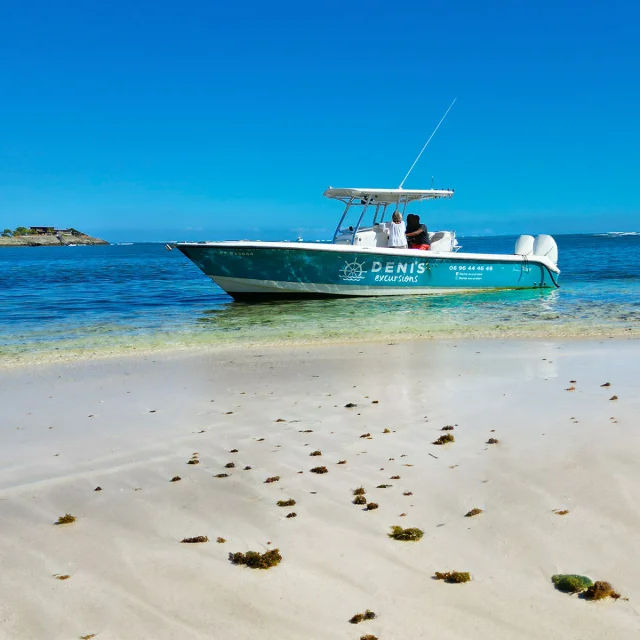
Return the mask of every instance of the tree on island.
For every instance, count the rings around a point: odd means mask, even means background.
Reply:
[[[17,227],[13,233],[14,236],[21,236],[28,235],[29,233],[29,229],[25,227]]]
[[[13,233],[11,229],[4,229],[1,235],[1,237],[12,237]]]

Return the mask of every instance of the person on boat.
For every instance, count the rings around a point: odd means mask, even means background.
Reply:
[[[388,244],[388,248],[407,249],[406,225],[402,219],[402,215],[399,211],[395,211],[392,216],[392,222],[388,226],[389,237]]]
[[[418,215],[414,214],[409,214],[407,217],[407,228],[406,235],[409,247],[410,249],[428,250],[430,249],[428,232],[426,225],[420,223],[420,219]]]

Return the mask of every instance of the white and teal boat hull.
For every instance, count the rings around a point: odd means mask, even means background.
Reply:
[[[244,242],[207,243],[178,243],[176,247],[228,294],[238,300],[257,300],[267,298],[297,298],[308,297],[420,295],[503,289],[556,289],[559,271],[554,263],[545,256],[478,254],[380,248],[368,248],[339,244]]]

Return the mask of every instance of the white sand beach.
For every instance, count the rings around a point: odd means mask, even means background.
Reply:
[[[640,556],[636,551],[640,520],[640,398],[638,392],[640,341],[607,339],[602,341],[456,341],[215,351],[12,368],[0,372],[0,559],[0,639],[66,640],[94,634],[98,640],[171,639],[356,640],[369,633],[382,640],[433,638],[440,640],[638,638],[640,631]],[[624,598],[592,602],[554,590],[550,577],[557,573],[576,573],[611,582]],[[283,562],[265,572],[231,564],[228,553],[279,548]],[[426,532],[419,542],[400,542],[387,537],[391,526],[418,527]],[[449,584],[433,579],[435,571],[470,571],[471,583]],[[377,511],[352,504],[352,489],[363,486]],[[348,619],[369,608],[378,616],[355,626]],[[453,433],[456,442],[440,447],[431,443],[443,433]],[[183,537],[208,536],[207,544],[180,544]],[[73,524],[53,525],[66,512],[78,518]],[[277,500],[295,499],[295,507],[280,508]],[[329,473],[316,476],[310,468],[325,465]],[[475,506],[484,512],[470,519],[463,516]],[[187,464],[195,453],[200,464]]]

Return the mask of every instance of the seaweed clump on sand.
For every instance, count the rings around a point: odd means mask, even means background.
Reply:
[[[60,516],[56,522],[53,524],[58,525],[69,524],[75,522],[77,518],[76,517],[68,513],[63,516]]]
[[[366,492],[367,491],[363,488],[365,487],[360,487],[353,490],[352,491],[353,495],[364,495]]]
[[[388,534],[388,536],[396,540],[405,541],[419,541],[423,536],[425,532],[417,528],[403,528],[400,526],[396,525],[391,527],[393,532]]]
[[[328,470],[326,466],[318,466],[320,467],[315,467],[309,470],[313,473],[318,474],[324,474],[328,473]]]
[[[393,486],[394,485],[386,484],[382,484],[375,487],[380,489],[389,488]]]
[[[226,543],[226,539],[222,537],[217,537],[216,542],[220,544]]]
[[[209,541],[208,537],[206,536],[194,536],[196,537],[185,538],[180,542],[182,543],[204,543]]]
[[[489,438],[486,444],[498,444],[499,442],[499,440],[495,438]]]
[[[557,590],[566,593],[580,593],[595,585],[589,577],[575,574],[555,574],[551,579]]]
[[[80,636],[80,640],[90,640],[95,637],[96,637],[96,634],[95,634],[91,633],[93,634],[83,635],[85,636]]]
[[[253,551],[245,553],[238,552],[229,554],[229,558],[233,565],[244,565],[250,568],[257,569],[268,569],[279,564],[283,560],[278,548],[261,553]]]
[[[438,445],[443,445],[455,442],[455,440],[454,436],[448,433],[443,435],[442,435],[435,441],[431,444]]]
[[[386,427],[383,431],[383,434],[386,434],[391,433],[391,430],[387,428]]]
[[[67,574],[55,574],[54,577],[58,580],[64,581],[65,580],[70,579],[71,576]]]
[[[291,512],[286,515],[286,518],[293,518],[297,517],[297,513],[295,512]]]
[[[409,491],[404,491],[403,494],[403,496],[412,496],[413,494],[413,492]]]
[[[609,597],[617,600],[621,597],[619,593],[615,591],[610,583],[603,581],[596,581],[594,584],[587,588],[584,594],[585,599],[590,600],[600,600]]]
[[[379,508],[379,506],[377,503],[371,502],[367,504],[366,509],[367,510],[374,510]]]
[[[272,483],[277,482],[280,480],[280,476],[272,476],[274,477],[269,477],[263,482],[268,483]]]
[[[322,456],[322,452],[319,450],[317,450],[312,452],[308,455],[313,456]]]
[[[375,613],[368,609],[363,613],[357,613],[348,621],[352,624],[357,624],[364,621],[369,620],[375,619],[377,617]]]
[[[569,514],[569,510],[565,509],[561,510],[557,509],[552,512],[555,513],[557,515],[563,516]]]
[[[454,430],[454,426],[452,425],[447,425],[443,427],[442,426],[441,431],[450,431]]]
[[[362,495],[356,495],[353,501],[353,504],[358,505],[362,505],[367,504],[367,499]]]
[[[397,480],[401,479],[402,478],[398,475],[393,475],[395,476],[391,476],[390,479]]]
[[[221,473],[217,474],[213,477],[220,478],[224,478],[229,477],[229,474],[225,473]]]
[[[371,634],[367,634],[360,637],[360,640],[377,640],[379,639],[375,636]]]
[[[338,465],[342,465],[347,464],[347,461],[345,460],[341,460],[337,462]]]
[[[196,458],[191,458],[187,463],[187,464],[192,465],[196,465],[200,463],[200,461]]]
[[[229,469],[234,468],[235,468],[236,464],[232,462],[228,462],[230,463],[225,464],[225,468]]]
[[[288,499],[286,500],[280,500],[277,502],[277,506],[280,507],[285,507],[294,506],[297,502],[293,499]]]
[[[181,481],[181,477],[179,476],[175,476],[169,481],[172,482],[176,482]]]
[[[436,580],[442,580],[448,583],[465,583],[470,581],[471,577],[469,572],[449,571],[451,572],[435,572],[435,576],[434,576]]]
[[[473,517],[482,513],[483,513],[483,510],[478,508],[473,508],[473,509],[466,513],[465,516],[466,517]]]

